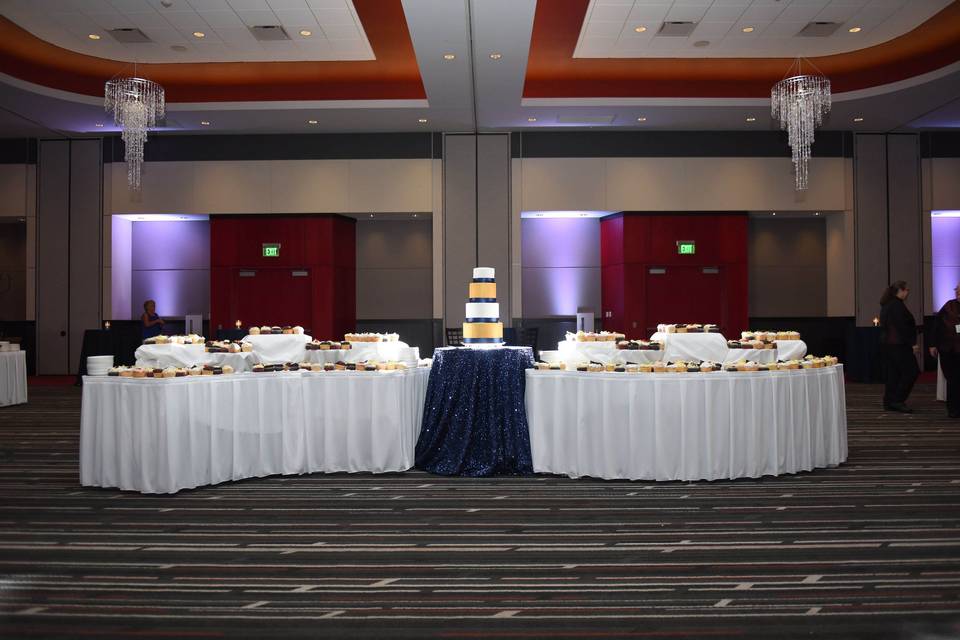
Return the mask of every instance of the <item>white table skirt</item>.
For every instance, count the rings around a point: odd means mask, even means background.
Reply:
[[[382,362],[391,361],[402,362],[410,366],[416,366],[419,360],[419,349],[415,347],[410,347],[404,342],[382,342],[380,343],[353,343],[350,349],[340,350],[307,350],[303,361],[314,363],[331,363],[341,361],[349,363],[353,363],[374,360]]]
[[[26,360],[24,351],[8,351],[0,352],[0,406],[6,406],[27,403],[27,397]]]
[[[526,378],[526,404],[534,471],[575,477],[590,476],[609,479],[676,480],[725,479],[791,473],[840,464],[847,458],[846,414],[842,365],[818,369],[765,372],[724,372],[689,374],[643,374],[528,371]]]
[[[430,369],[421,368],[402,371],[380,372],[279,373],[175,378],[162,380],[109,377],[84,377],[81,417],[80,475],[83,486],[115,487],[147,493],[166,493],[230,480],[279,474],[348,471],[390,472],[411,468]]]
[[[204,344],[146,344],[137,348],[135,352],[136,365],[141,367],[152,368],[183,367],[191,367],[205,363],[207,355]]]
[[[725,337],[718,333],[661,333],[657,332],[651,337],[651,341],[663,342],[665,360],[670,361],[682,360],[687,361],[696,361],[707,360],[715,362],[723,362],[728,352],[727,341]]]
[[[270,334],[266,335],[247,335],[241,341],[253,344],[253,352],[257,354],[258,362],[266,364],[282,364],[290,362],[303,362],[306,354],[305,344],[313,339],[310,335],[303,334]]]

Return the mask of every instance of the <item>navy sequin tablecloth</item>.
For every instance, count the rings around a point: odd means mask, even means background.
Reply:
[[[534,367],[533,351],[528,347],[508,347],[493,349],[472,349],[465,346],[436,349],[427,389],[421,431],[416,447],[416,468],[440,475],[480,476],[532,474],[532,465],[529,434],[524,404],[525,370]]]

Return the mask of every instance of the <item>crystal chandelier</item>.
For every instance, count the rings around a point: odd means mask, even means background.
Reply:
[[[803,75],[798,67],[798,74],[787,77],[774,85],[771,92],[772,116],[779,120],[781,129],[785,129],[788,134],[788,143],[791,149],[795,175],[795,190],[806,190],[808,185],[808,166],[816,127],[822,124],[823,118],[831,109],[831,89],[829,79],[819,73],[815,75]],[[788,75],[800,64],[799,61],[788,71]]]
[[[141,171],[144,154],[144,148],[149,128],[156,126],[157,122],[163,120],[165,113],[165,104],[164,89],[156,83],[139,77],[118,77],[107,81],[105,88],[105,110],[113,115],[114,123],[122,129],[122,139],[124,143],[129,187],[135,191],[139,191],[141,182]]]

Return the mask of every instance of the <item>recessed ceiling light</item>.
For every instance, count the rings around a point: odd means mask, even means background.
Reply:
[[[859,26],[855,26],[848,29],[849,34],[850,33],[858,33],[863,29]]]
[[[88,34],[88,38],[95,41],[101,39],[101,36],[97,34]]]
[[[104,126],[103,123],[95,123],[95,127],[102,128]]]
[[[537,120],[537,118],[535,117],[528,117],[527,120],[529,122],[536,122]]]
[[[443,55],[443,59],[448,61],[453,60],[457,57],[454,53],[446,53]]]
[[[419,117],[418,122],[422,124],[428,122],[428,119],[426,118],[420,118]]]
[[[745,117],[747,122],[754,122],[756,121],[756,117],[752,116]]]
[[[743,33],[751,33],[754,31],[754,27],[750,26],[746,26],[748,27],[743,27],[742,30]]]
[[[640,25],[636,27],[635,26],[634,31],[638,33],[642,33],[646,31],[647,29],[648,28],[642,25]]]
[[[304,37],[307,37],[312,36],[312,31],[305,29],[299,31],[299,34]]]
[[[196,31],[194,33],[193,31],[193,36],[199,39],[201,39],[205,37],[205,32]]]
[[[863,122],[864,118],[860,116],[858,116],[853,118],[853,122],[858,122],[856,123]]]
[[[648,119],[646,117],[642,116],[641,116],[637,118],[638,123],[639,122],[644,122]]]
[[[489,55],[490,59],[495,60],[499,60],[502,58],[502,54],[497,52],[494,52]]]
[[[199,123],[203,126],[209,126],[211,122],[204,120]]]
[[[307,121],[308,123],[309,124],[313,125],[318,124],[318,120],[312,119],[311,119]]]

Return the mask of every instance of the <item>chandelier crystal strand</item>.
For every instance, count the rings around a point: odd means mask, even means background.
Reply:
[[[128,186],[138,192],[141,184],[141,172],[144,155],[144,147],[150,127],[155,127],[158,121],[162,121],[165,115],[165,100],[164,89],[156,83],[146,79],[135,77],[113,78],[105,84],[105,110],[112,114],[115,124],[121,128],[128,171]]]
[[[798,75],[783,79],[774,86],[771,92],[772,116],[780,121],[780,128],[787,131],[795,173],[796,190],[806,190],[808,185],[808,166],[816,128],[821,125],[824,117],[831,110],[831,89],[829,79],[821,75]]]

